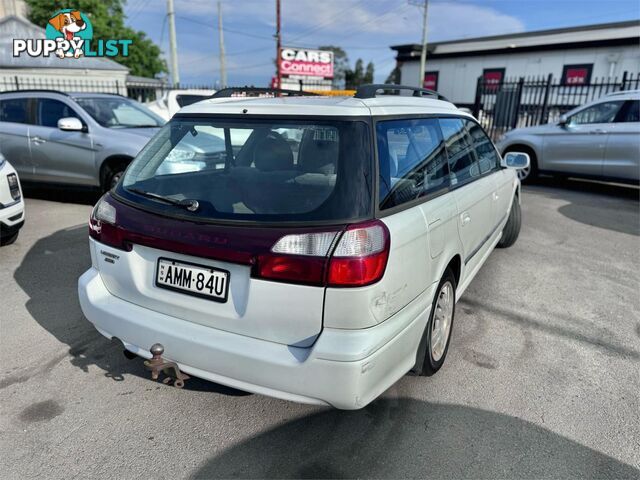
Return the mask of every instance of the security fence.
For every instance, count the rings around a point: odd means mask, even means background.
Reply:
[[[592,82],[578,85],[565,83],[553,78],[551,74],[547,77],[509,79],[499,82],[485,81],[482,77],[478,79],[473,113],[494,140],[504,132],[516,128],[537,125],[555,121],[563,114],[578,106],[615,91],[638,89],[640,85],[640,74],[629,74],[625,71],[622,77],[596,79]]]
[[[176,88],[185,89],[215,89],[210,85],[181,85],[177,87],[173,87],[161,81],[151,79],[147,81],[129,80],[124,81],[116,80],[101,80],[82,78],[26,77],[22,76],[0,76],[0,92],[7,91],[32,90],[55,90],[69,93],[74,92],[105,93],[119,94],[143,102],[159,99],[165,92]]]

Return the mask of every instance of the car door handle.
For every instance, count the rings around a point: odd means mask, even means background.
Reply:
[[[590,133],[595,134],[606,134],[607,132],[606,130],[600,129],[597,129],[590,131]]]
[[[497,192],[493,192],[493,195],[492,196],[494,201],[498,201],[499,199],[499,194]]]
[[[468,212],[465,212],[461,214],[461,225],[464,226],[471,222],[471,217]]]
[[[38,136],[32,138],[32,141],[37,144],[46,143],[46,140],[40,137],[36,137]]]

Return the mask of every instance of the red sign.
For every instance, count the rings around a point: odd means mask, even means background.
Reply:
[[[586,64],[582,65],[565,65],[563,69],[563,77],[562,75],[563,84],[568,85],[582,85],[589,84],[591,75],[592,68],[592,64]]]
[[[281,75],[286,76],[292,75],[299,76],[313,76],[327,78],[333,78],[333,51],[326,51],[284,47],[281,49],[280,58],[280,63]]]
[[[434,71],[430,72],[426,72],[424,76],[423,87],[429,89],[433,90],[437,90],[438,86],[438,73],[440,72]]]

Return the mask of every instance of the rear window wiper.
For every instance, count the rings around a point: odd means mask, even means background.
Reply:
[[[199,207],[199,201],[192,199],[186,199],[176,200],[172,198],[164,196],[151,192],[139,189],[133,188],[126,188],[127,191],[138,194],[143,196],[161,201],[169,204],[181,207],[193,212],[197,211]]]

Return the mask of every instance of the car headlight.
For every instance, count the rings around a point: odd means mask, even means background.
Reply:
[[[0,155],[0,170],[3,167],[6,162],[6,160],[4,156],[3,156],[1,152]]]

